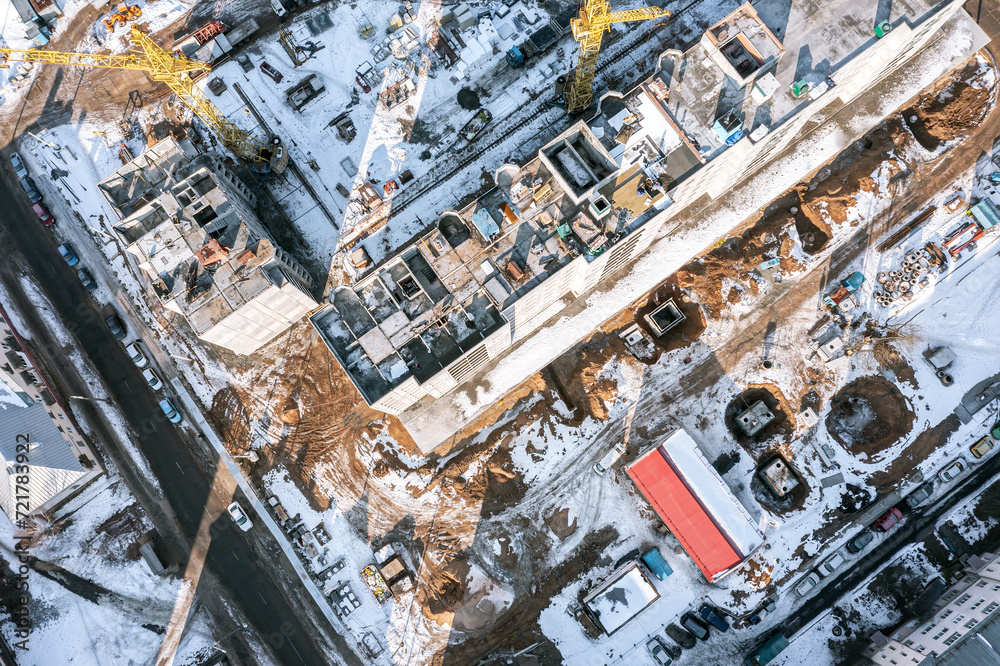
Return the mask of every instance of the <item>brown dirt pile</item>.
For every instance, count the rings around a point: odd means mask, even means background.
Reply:
[[[847,385],[831,399],[831,409],[826,420],[826,426],[832,437],[854,454],[864,455],[869,461],[911,431],[915,417],[911,406],[895,385],[880,375],[857,378]]]
[[[976,56],[965,63],[960,73],[952,80],[920,96],[915,104],[902,113],[904,121],[919,144],[931,152],[951,140],[967,136],[969,131],[985,119],[991,106],[994,92],[986,83],[979,72],[980,62]]]

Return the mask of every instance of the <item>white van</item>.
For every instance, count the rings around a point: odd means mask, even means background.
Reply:
[[[279,18],[284,16],[288,12],[282,4],[280,0],[270,0],[270,3],[274,11]]]
[[[598,475],[603,475],[614,463],[618,461],[625,452],[625,446],[621,443],[616,443],[613,447],[593,468]]]

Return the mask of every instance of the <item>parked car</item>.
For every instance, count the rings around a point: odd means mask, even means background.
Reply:
[[[141,346],[139,340],[126,346],[125,349],[133,363],[139,368],[144,368],[148,365],[148,361],[142,352]]]
[[[594,465],[594,471],[599,475],[604,475],[609,468],[625,453],[625,446],[621,443],[616,443],[612,448],[599,462]]]
[[[116,314],[110,314],[105,320],[108,327],[116,340],[123,340],[126,336],[126,330],[124,325]]]
[[[902,520],[903,515],[899,508],[894,507],[889,511],[877,520],[875,524],[882,530],[887,532]]]
[[[912,509],[915,508],[927,500],[933,493],[933,482],[927,482],[920,486],[906,497],[905,502],[908,507]]]
[[[142,375],[146,380],[152,389],[158,390],[164,385],[157,374],[147,367],[142,373]]]
[[[674,624],[670,624],[665,627],[664,634],[674,641],[684,649],[692,649],[696,647],[696,639],[688,632]]]
[[[983,437],[971,446],[970,451],[976,459],[981,458],[994,447],[994,440],[988,435]]]
[[[704,641],[708,639],[709,635],[708,627],[692,613],[688,612],[683,614],[680,619],[681,626],[693,635]]]
[[[90,273],[87,269],[82,268],[77,271],[77,276],[83,286],[88,292],[92,292],[96,290],[98,285],[97,284]]]
[[[847,543],[847,550],[852,553],[858,553],[866,547],[874,539],[874,535],[870,530],[866,529],[857,535]]]
[[[27,175],[19,180],[20,185],[24,191],[31,203],[36,203],[42,200],[42,196],[38,191],[32,178]]]
[[[236,59],[244,71],[245,72],[249,72],[253,69],[253,65],[248,56],[244,54],[239,54]]]
[[[820,575],[824,577],[829,576],[842,566],[843,566],[846,560],[843,554],[839,552],[835,552],[835,553],[823,561],[817,568]]]
[[[958,459],[940,472],[938,476],[941,481],[946,483],[951,481],[954,479],[967,469],[967,465],[965,464],[963,459]]]
[[[28,171],[21,158],[17,152],[13,152],[10,156],[11,165],[18,179],[24,178],[28,176]]]
[[[990,434],[995,440],[1000,439],[1000,422],[998,422],[991,428]]]
[[[254,526],[243,510],[239,503],[234,501],[227,508],[228,513],[234,522],[239,526],[242,531],[248,531]]]
[[[756,625],[761,623],[762,619],[768,615],[768,614],[776,612],[776,602],[771,599],[767,600],[761,605],[747,618],[751,625]]]
[[[275,14],[280,18],[284,17],[287,11],[283,5],[280,0],[270,0],[270,3]]]
[[[646,647],[656,664],[663,666],[668,666],[673,662],[658,637],[654,637],[647,642]]]
[[[170,400],[165,398],[159,402],[159,406],[169,421],[176,424],[182,422],[182,414],[178,411]]]
[[[33,211],[42,223],[46,226],[52,226],[56,221],[47,208],[43,203],[35,203],[31,206]]]
[[[724,633],[728,631],[730,627],[729,623],[714,609],[707,604],[702,606],[698,613],[700,617]]]
[[[57,249],[62,257],[68,265],[72,267],[77,265],[79,263],[79,259],[71,246],[67,243],[63,243],[58,246]]]
[[[276,83],[280,83],[283,78],[283,75],[271,65],[265,61],[259,65],[260,70],[266,75],[273,79]]]
[[[816,572],[811,572],[796,586],[795,591],[798,596],[803,597],[807,595],[820,581],[820,577]]]

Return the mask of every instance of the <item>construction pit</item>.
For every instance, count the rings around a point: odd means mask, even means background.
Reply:
[[[911,431],[915,418],[912,406],[895,385],[880,375],[869,377],[860,377],[844,387],[830,400],[830,410],[825,423],[827,429],[833,438],[854,454],[870,459],[878,459],[879,455]]]

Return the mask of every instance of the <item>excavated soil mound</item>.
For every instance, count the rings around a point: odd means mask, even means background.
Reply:
[[[765,388],[758,387],[747,390],[737,395],[728,405],[724,414],[725,424],[730,433],[737,442],[744,445],[766,441],[776,435],[789,435],[793,432],[794,428],[782,406],[783,399]],[[762,401],[775,418],[759,432],[752,436],[747,436],[737,423],[736,417],[758,401]]]
[[[764,280],[758,273],[758,264],[778,256],[781,269],[790,273],[799,271],[802,265],[790,255],[794,242],[788,233],[793,221],[786,215],[765,215],[733,231],[716,247],[682,267],[676,275],[676,282],[679,288],[692,294],[692,300],[697,301],[705,311],[708,317],[718,317],[729,306],[740,301],[746,295],[755,296],[759,294],[761,285]]]
[[[908,402],[895,385],[880,375],[858,378],[846,386],[832,398],[830,411],[826,420],[826,426],[832,437],[853,453],[871,456],[889,447],[910,431],[915,417]]]
[[[993,91],[987,77],[988,67],[977,58],[972,58],[965,65],[960,74],[942,87],[920,96],[916,104],[902,112],[903,120],[919,144],[928,151],[933,151],[950,140],[963,137],[986,117],[991,106]]]

